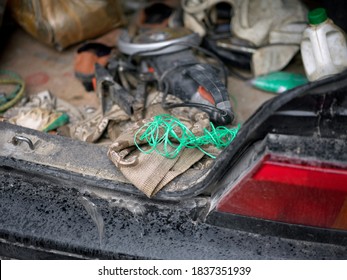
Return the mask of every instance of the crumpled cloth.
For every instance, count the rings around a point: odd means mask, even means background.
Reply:
[[[179,175],[183,173],[204,157],[204,153],[197,149],[193,149],[187,148],[183,149],[177,157],[173,159],[166,158],[154,152],[149,154],[142,153],[135,145],[134,140],[134,136],[139,129],[146,123],[153,121],[153,117],[162,114],[171,114],[177,118],[189,129],[196,135],[202,135],[205,128],[210,128],[210,120],[208,114],[195,108],[180,107],[167,110],[163,109],[161,103],[163,95],[159,92],[153,92],[148,95],[143,118],[136,116],[129,116],[117,105],[113,105],[111,109],[103,115],[100,109],[86,119],[80,122],[70,126],[70,134],[72,138],[93,143],[99,143],[105,134],[112,143],[109,145],[108,156],[114,164],[130,182],[147,196],[152,197],[167,184]],[[180,99],[169,94],[166,99],[169,103],[182,103]],[[220,151],[212,147],[208,152],[217,155]],[[146,151],[146,143],[137,139],[142,148]]]
[[[41,131],[45,131],[48,126],[52,124],[55,120],[59,118],[62,114],[63,113],[59,112],[52,111],[38,107],[37,108],[33,108],[28,111],[22,111],[16,116],[10,119],[9,120],[10,123],[29,128]]]
[[[116,139],[136,121],[143,119],[143,117],[140,112],[137,112],[132,116],[127,115],[117,104],[114,104],[109,111],[108,111],[103,115],[100,108],[92,114],[83,120],[73,124],[69,125],[69,129],[68,136],[75,139],[91,143],[97,143],[105,134],[112,142]],[[190,118],[188,112],[192,112],[192,109],[182,108],[173,109],[169,111],[163,109],[161,105],[162,97],[162,93],[156,91],[149,94],[147,101],[144,117],[146,119],[161,114],[172,112],[176,112],[179,114],[184,111],[188,119]],[[171,103],[181,103],[180,99],[172,95],[168,95],[167,100]]]
[[[10,123],[29,128],[38,130],[43,131],[51,124],[62,115],[62,111],[68,114],[70,122],[76,122],[81,121],[83,117],[81,112],[76,108],[70,104],[54,96],[48,91],[42,91],[37,94],[32,96],[27,100],[17,106],[11,108],[5,112],[4,116]]]
[[[72,123],[81,121],[83,119],[83,115],[76,107],[65,101],[61,99],[56,97],[46,90],[33,95],[27,100],[26,100],[17,106],[11,108],[5,112],[4,117],[9,119],[17,115],[21,112],[26,112],[34,108],[38,108],[45,109],[49,111],[53,110],[66,112],[69,116]]]
[[[204,128],[210,127],[210,121],[207,113],[201,111],[195,108],[175,108],[167,111],[162,108],[160,104],[161,98],[159,94],[149,107],[150,115],[146,118],[136,122],[127,130],[120,135],[110,146],[108,152],[108,156],[115,165],[123,174],[126,178],[148,197],[152,197],[167,184],[176,177],[184,172],[205,156],[205,154],[197,149],[184,148],[177,157],[173,159],[169,159],[154,152],[149,154],[142,153],[135,145],[134,140],[134,136],[139,129],[147,123],[153,121],[153,117],[159,114],[168,113],[176,117],[196,135],[202,135]],[[139,139],[137,139],[137,143],[145,150],[147,144]],[[175,97],[171,97],[171,102],[175,101],[180,102]]]
[[[99,140],[105,131],[107,129],[115,126],[115,124],[119,124],[122,122],[130,120],[130,117],[117,105],[113,105],[111,109],[103,116],[100,108],[93,114],[84,120],[70,126],[69,127],[69,133],[71,138],[91,143],[94,143]],[[113,135],[111,131],[110,131],[109,135]],[[114,131],[118,131],[115,128]],[[121,134],[121,131],[117,132]]]

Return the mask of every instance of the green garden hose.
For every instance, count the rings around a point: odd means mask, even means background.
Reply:
[[[7,77],[0,78],[0,85],[6,85],[10,84],[17,85],[14,91],[10,94],[5,103],[1,104],[0,105],[0,113],[4,112],[5,111],[11,107],[16,103],[23,97],[25,88],[25,84],[21,77],[15,73],[11,71],[5,70],[0,70],[0,74],[1,76],[5,76]]]

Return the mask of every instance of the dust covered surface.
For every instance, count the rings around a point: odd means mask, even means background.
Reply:
[[[216,227],[203,222],[209,204],[208,199],[202,197],[179,202],[160,202],[134,196],[125,196],[115,192],[106,197],[98,196],[92,193],[82,193],[76,188],[72,188],[63,184],[58,185],[47,178],[34,177],[3,166],[0,171],[1,202],[0,207],[0,254],[9,257],[21,257],[17,255],[19,248],[23,251],[30,250],[31,254],[21,255],[27,258],[53,258],[56,254],[61,258],[86,258],[129,259],[139,258],[148,259],[274,259],[342,259],[347,257],[345,247],[284,239]]]

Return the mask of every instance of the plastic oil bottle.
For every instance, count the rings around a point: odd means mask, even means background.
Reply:
[[[301,44],[301,53],[306,74],[309,81],[312,81],[324,78],[341,72],[347,68],[347,50],[346,35],[343,30],[334,24],[332,20],[328,18],[326,10],[322,8],[318,8],[311,11],[308,14],[309,25],[304,32]]]

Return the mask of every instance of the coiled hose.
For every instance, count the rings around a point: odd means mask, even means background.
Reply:
[[[0,77],[0,85],[7,85],[11,84],[16,85],[14,91],[5,98],[4,102],[0,102],[0,113],[4,112],[15,104],[23,97],[25,88],[25,84],[23,80],[19,75],[14,72],[7,70],[0,70],[0,76],[6,76],[4,77]]]

